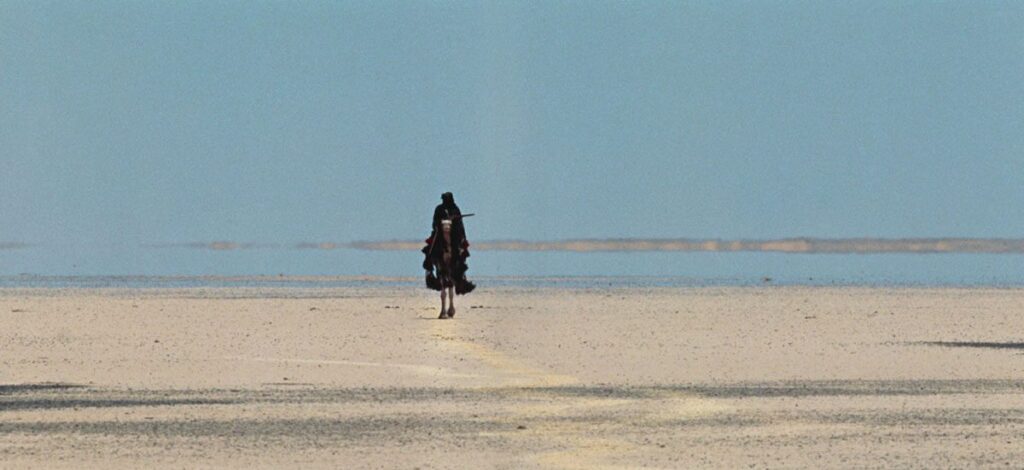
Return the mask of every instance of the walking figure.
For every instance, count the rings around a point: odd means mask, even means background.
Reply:
[[[426,284],[428,288],[441,291],[441,304],[440,319],[452,318],[455,314],[454,299],[455,294],[461,295],[470,293],[476,286],[465,277],[468,267],[466,260],[469,256],[469,244],[466,238],[463,218],[474,215],[470,214],[463,215],[454,201],[452,193],[447,192],[441,195],[442,203],[435,208],[432,225],[432,231],[422,251],[425,255],[423,267],[426,271]]]

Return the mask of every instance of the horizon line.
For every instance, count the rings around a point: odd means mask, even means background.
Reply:
[[[1024,253],[1024,239],[952,237],[914,238],[879,238],[871,237],[849,238],[828,238],[795,237],[775,239],[740,239],[734,240],[678,238],[640,238],[570,239],[551,241],[500,240],[476,242],[469,248],[485,251],[556,251],[585,253],[590,252],[748,252],[857,254],[886,253]],[[354,242],[349,244],[353,249],[380,251],[402,251],[422,248],[423,242],[396,241]]]
[[[1010,238],[938,237],[902,238],[860,237],[853,238],[792,237],[773,239],[734,239],[662,238],[585,238],[539,241],[517,240],[487,240],[471,243],[471,251],[540,251],[585,253],[592,252],[747,252],[851,254],[894,253],[991,253],[1024,254],[1024,239]],[[300,250],[324,250],[351,249],[367,251],[420,251],[425,242],[410,240],[382,240],[378,241],[329,242],[305,242],[285,244],[220,241],[159,244],[144,246],[160,248],[181,247],[219,251],[290,248]]]

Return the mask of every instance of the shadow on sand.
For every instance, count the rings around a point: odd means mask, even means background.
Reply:
[[[240,390],[209,389],[199,390],[134,390],[94,388],[69,384],[40,384],[0,385],[0,411],[127,407],[256,404],[316,404],[372,403],[473,402],[514,401],[525,399],[592,398],[620,398],[634,400],[655,400],[667,394],[725,399],[826,397],[849,396],[894,396],[1014,394],[1024,393],[1024,380],[833,380],[829,381],[800,381],[746,382],[722,384],[687,384],[644,386],[611,386],[509,387],[484,389],[383,387],[379,388],[321,388],[314,384],[300,383],[263,384],[268,388]]]
[[[154,392],[110,391],[90,388],[83,385],[60,383],[41,383],[39,384],[16,384],[0,385],[0,412],[10,411],[33,410],[128,407],[190,405],[233,404],[241,401],[228,397],[216,397],[190,396],[186,393],[170,391],[158,391]]]
[[[927,341],[923,342],[910,343],[912,344],[953,348],[973,348],[996,349],[1009,349],[1024,350],[1024,342],[986,342],[964,341]]]
[[[445,440],[452,444],[473,441],[475,445],[492,445],[495,433],[515,433],[523,430],[570,423],[593,424],[592,429],[616,429],[637,421],[637,410],[658,411],[667,404],[664,400],[699,396],[728,399],[855,396],[1024,394],[1024,380],[867,381],[839,380],[649,386],[510,387],[487,389],[416,388],[320,388],[306,389],[272,388],[237,390],[131,390],[30,384],[6,386],[7,394],[0,396],[0,419],[7,410],[44,410],[95,407],[153,407],[238,404],[242,406],[214,414],[199,410],[150,416],[144,411],[123,419],[120,412],[95,414],[95,419],[62,419],[60,413],[41,420],[0,420],[0,437],[11,435],[100,435],[166,443],[167,438],[217,438],[257,445],[286,442],[301,444],[333,445],[359,441],[375,445]],[[659,427],[670,429],[692,429],[697,426],[730,428],[772,426],[788,423],[820,425],[849,424],[876,427],[937,426],[1024,426],[1024,409],[999,407],[962,407],[967,400],[951,400],[952,406],[906,409],[874,408],[775,409],[674,416],[670,419],[643,421],[643,433]],[[538,412],[507,419],[502,411],[517,404],[578,403],[573,398],[614,398],[615,407],[568,407],[565,413]],[[342,405],[324,413],[294,416],[253,416],[243,410],[258,411],[266,404],[287,404],[305,406],[313,404]],[[435,413],[411,413],[399,404],[434,406],[441,402],[447,407]],[[370,403],[376,412],[369,414],[345,414],[356,403]]]
[[[38,383],[34,384],[0,384],[0,396],[21,393],[44,391],[65,390],[81,388],[86,388],[82,385],[61,383]]]

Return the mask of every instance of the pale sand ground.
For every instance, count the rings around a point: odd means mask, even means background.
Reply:
[[[919,467],[1021,467],[1024,462],[1024,290],[975,289],[745,288],[568,290],[483,287],[461,302],[456,320],[436,321],[436,297],[428,291],[410,289],[65,291],[8,290],[0,293],[0,467],[205,467],[472,468]]]

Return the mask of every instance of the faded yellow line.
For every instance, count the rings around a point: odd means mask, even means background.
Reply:
[[[521,435],[543,442],[560,444],[561,450],[546,452],[533,456],[536,463],[547,468],[572,469],[621,469],[635,467],[632,465],[614,464],[609,461],[640,452],[638,445],[625,440],[593,436],[593,430],[587,420],[553,420],[549,418],[586,417],[605,412],[621,412],[635,420],[655,423],[696,417],[727,411],[726,407],[712,400],[694,395],[665,391],[650,394],[641,398],[593,397],[544,397],[542,401],[517,402],[510,406],[505,419],[510,425],[523,422],[535,423]],[[459,320],[433,322],[428,332],[442,347],[477,360],[490,368],[490,373],[479,375],[491,382],[480,387],[508,387],[522,390],[523,396],[529,399],[536,394],[528,389],[576,385],[581,382],[575,377],[543,370],[509,355],[464,338],[459,332]]]
[[[435,377],[466,378],[479,378],[484,376],[473,374],[458,373],[446,368],[426,365],[393,363],[340,360],[294,358],[275,358],[232,356],[228,356],[223,359],[242,361],[272,363],[310,364],[327,365],[334,365],[373,368],[391,368],[403,370],[420,375]]]
[[[631,467],[624,465],[606,464],[606,459],[635,451],[638,447],[625,441],[587,437],[577,439],[572,448],[567,450],[544,453],[536,457],[537,462],[547,467],[571,470],[604,469],[623,469]]]
[[[522,361],[478,343],[473,342],[463,339],[458,333],[458,321],[438,321],[433,323],[430,331],[433,338],[440,341],[442,346],[455,352],[467,355],[476,359],[488,366],[496,372],[490,376],[498,383],[487,385],[491,386],[532,387],[549,387],[571,385],[580,383],[577,378],[567,375],[552,373],[529,365]]]

